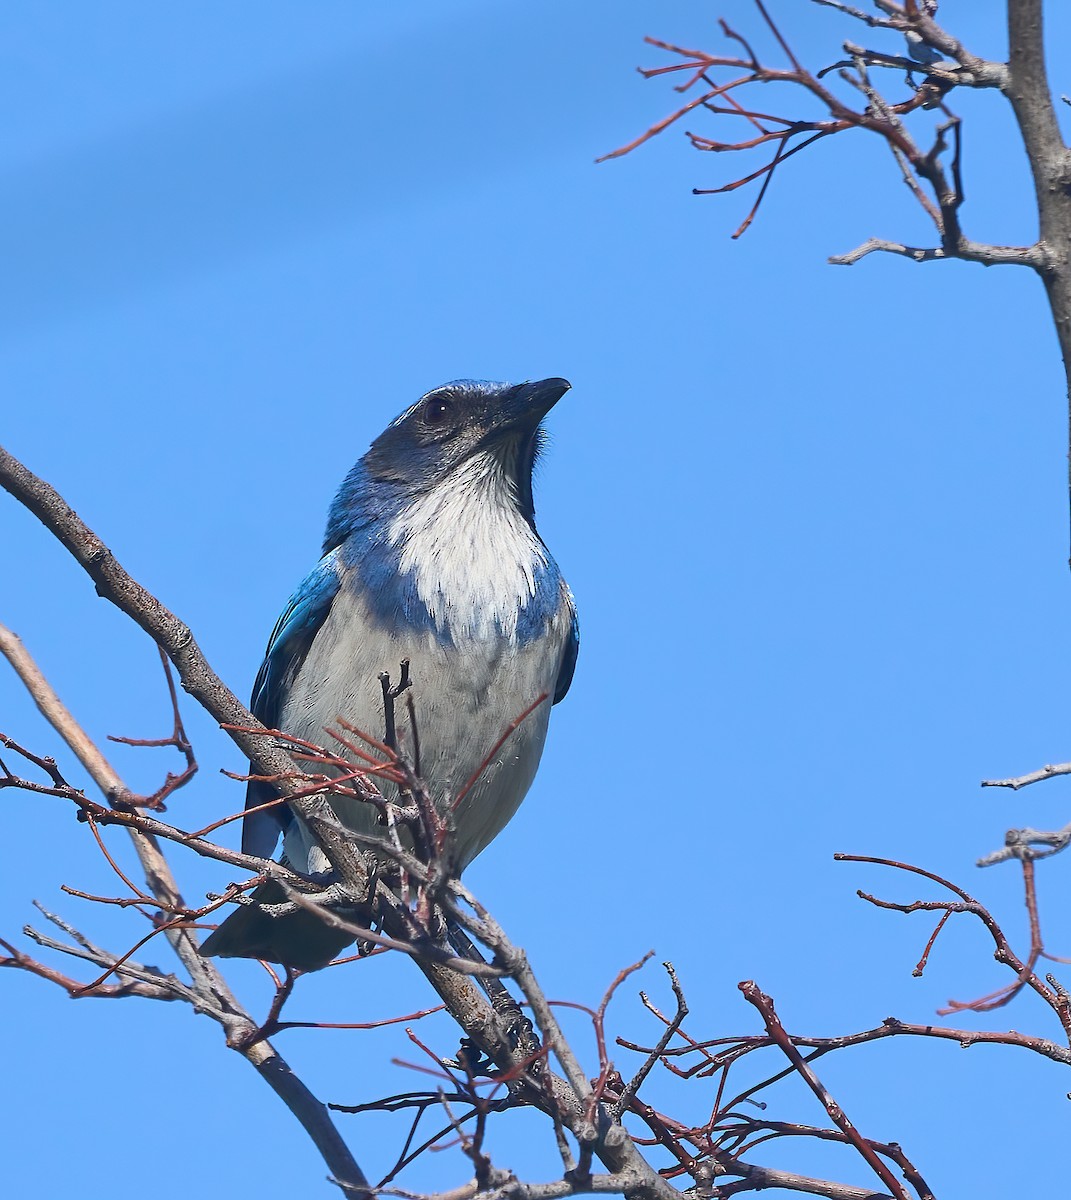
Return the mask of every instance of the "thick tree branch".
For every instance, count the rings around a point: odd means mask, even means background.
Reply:
[[[1043,36],[1042,0],[1008,0],[1008,35],[1009,47],[1008,78],[1004,90],[1013,108],[1033,175],[1039,208],[1044,213],[1047,198],[1058,181],[1066,182],[1069,167],[1068,154],[1061,135],[1047,77]]]
[[[0,446],[0,485],[41,521],[86,571],[100,596],[114,604],[144,630],[165,653],[177,669],[183,688],[222,724],[229,726],[228,733],[259,772],[281,778],[294,775],[294,763],[266,732],[260,724],[213,671],[197,645],[189,628],[126,572],[103,541],[79,517],[56,491]]]

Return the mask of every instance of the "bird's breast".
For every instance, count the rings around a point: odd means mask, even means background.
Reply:
[[[410,501],[375,535],[350,551],[345,583],[368,602],[370,618],[391,632],[427,631],[457,647],[476,642],[527,645],[542,636],[561,603],[562,583],[557,566],[533,528],[509,496],[483,478],[454,480]]]
[[[300,671],[282,719],[285,729],[314,742],[332,744],[324,729],[337,728],[338,716],[376,739],[383,738],[384,714],[380,674],[386,671],[396,683],[402,659],[408,660],[411,679],[412,714],[404,702],[396,706],[399,746],[414,764],[419,752],[419,770],[438,804],[452,803],[473,782],[454,814],[457,828],[456,852],[463,867],[492,839],[514,813],[532,782],[545,740],[553,693],[572,614],[562,587],[558,611],[551,615],[539,638],[457,636],[445,641],[433,627],[419,628],[402,622],[386,628],[369,597],[347,586],[339,594]],[[332,803],[347,825],[373,831],[374,811],[338,798]]]

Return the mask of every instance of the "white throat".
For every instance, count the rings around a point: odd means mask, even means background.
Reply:
[[[515,642],[519,612],[535,593],[537,569],[548,562],[545,549],[518,508],[511,461],[518,449],[515,445],[472,455],[437,487],[408,505],[391,524],[387,532],[390,544],[401,547],[399,570],[413,576],[418,593],[440,631],[481,640],[503,635]]]

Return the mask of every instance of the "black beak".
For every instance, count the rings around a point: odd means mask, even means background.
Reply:
[[[570,388],[570,383],[562,378],[554,377],[535,382],[527,382],[516,386],[507,395],[500,409],[501,424],[499,428],[504,432],[508,430],[533,431],[542,419]]]

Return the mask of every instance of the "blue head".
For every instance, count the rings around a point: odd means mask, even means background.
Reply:
[[[531,526],[534,522],[532,483],[533,468],[543,441],[541,420],[571,386],[565,379],[553,378],[518,385],[461,379],[431,390],[392,422],[345,478],[330,508],[323,549],[327,553],[357,531],[394,516],[398,508],[435,489],[477,456],[490,454],[500,463],[516,507]]]

